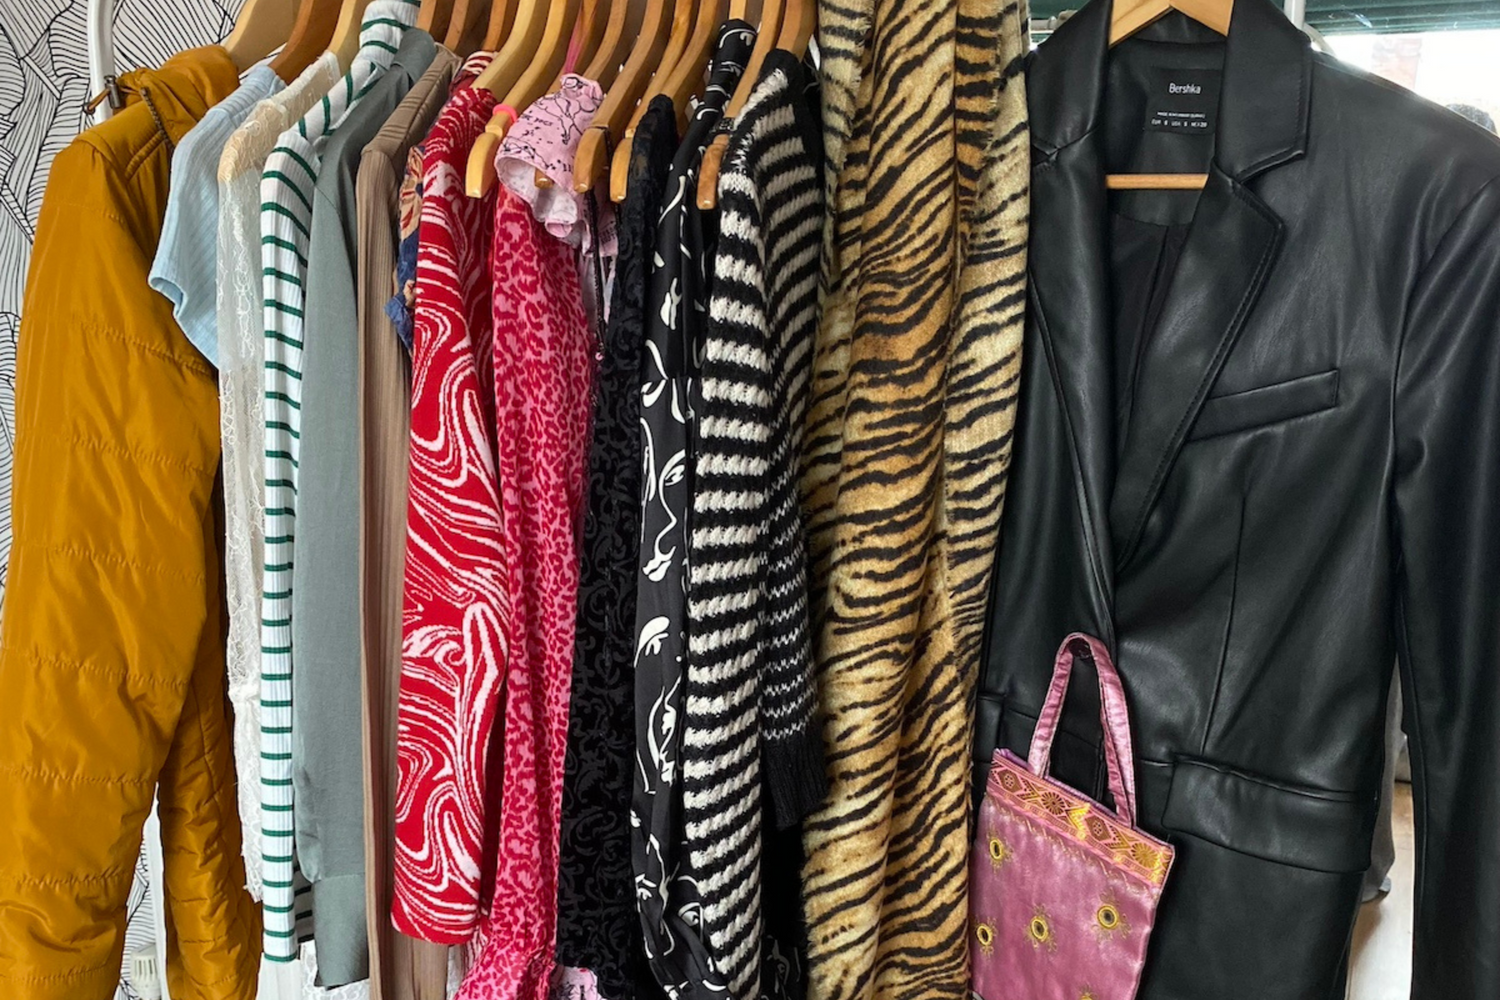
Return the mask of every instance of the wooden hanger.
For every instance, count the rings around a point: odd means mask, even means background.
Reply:
[[[603,36],[592,59],[587,61],[581,72],[582,76],[598,83],[607,93],[630,54],[633,42],[641,37],[646,5],[639,0],[612,0],[609,6],[609,16]]]
[[[298,17],[297,0],[248,0],[241,9],[231,32],[222,44],[230,56],[237,70],[242,74],[252,66],[289,41],[293,24]]]
[[[625,131],[625,138],[632,137],[652,98],[661,93],[666,80],[677,63],[683,56],[692,40],[699,11],[714,0],[689,0],[674,5],[670,31],[665,49],[656,65],[652,69],[649,84],[631,115]]]
[[[552,81],[559,78],[574,38],[579,28],[582,7],[584,3],[596,3],[596,0],[552,0],[542,41],[532,60],[520,77],[511,87],[503,102],[521,113],[538,98],[547,93]]]
[[[1109,43],[1112,47],[1168,13],[1177,11],[1223,35],[1228,35],[1232,14],[1233,0],[1116,0],[1113,7]]]
[[[767,54],[778,46],[782,27],[788,23],[788,0],[765,0],[756,39],[749,61],[725,111],[725,118],[731,122],[740,114],[759,81]],[[713,210],[717,205],[717,188],[723,160],[729,143],[729,133],[722,131],[717,133],[706,150],[701,164],[696,195],[698,206],[704,210]],[[809,9],[815,23],[815,5],[801,0],[790,0],[797,3],[800,9],[789,13],[799,20],[807,16]]]
[[[327,51],[341,12],[342,0],[302,0],[289,37],[278,54],[269,64],[271,69],[282,81],[291,82],[319,57]],[[247,5],[247,9],[255,5],[252,0]]]
[[[453,13],[454,0],[421,0],[415,27],[428,33],[435,38],[443,37]]]
[[[613,139],[623,143],[635,110],[642,105],[641,99],[649,86],[654,68],[663,61],[678,22],[678,8],[687,8],[690,17],[693,0],[646,0],[637,41],[631,47],[629,56],[616,76],[590,126],[581,137],[575,158],[574,181],[576,193],[588,193],[609,167],[610,143]]]
[[[503,37],[503,46],[498,42],[495,56],[489,65],[471,84],[474,89],[488,90],[501,102],[530,65],[545,36],[551,8],[546,0],[519,0],[513,22]],[[495,32],[495,19],[492,17],[486,41],[490,41]]]
[[[595,58],[601,56],[607,60],[611,54],[603,48],[607,42],[618,48],[624,36],[629,4],[624,0],[583,0],[579,18],[579,50],[574,59],[575,66],[592,68]],[[554,186],[553,180],[538,168],[534,176],[534,183],[540,189],[549,189]],[[555,93],[561,88],[564,71],[553,83],[548,93]],[[609,85],[586,73],[580,73],[583,78],[593,80],[605,88]],[[611,29],[619,36],[612,40],[605,37]],[[613,64],[618,68],[619,60]]]
[[[474,87],[488,89],[500,99],[501,103],[470,151],[467,163],[465,188],[470,197],[482,197],[492,189],[497,181],[494,159],[500,143],[517,115],[544,93],[565,62],[570,41],[578,19],[580,0],[552,0],[542,25],[541,38],[519,50],[515,43],[535,27],[526,20],[528,14],[541,21],[542,0],[533,0],[528,7],[524,7],[515,29],[494,62],[475,80]]]
[[[702,91],[720,32],[727,16],[731,16],[724,0],[702,0],[695,19],[694,30],[686,50],[674,66],[659,92],[672,99],[677,118],[679,136],[685,132],[691,97]],[[736,0],[742,19],[748,0]]]
[[[625,197],[633,137],[641,119],[652,100],[660,93],[672,70],[685,53],[693,36],[699,7],[714,0],[677,0],[666,48],[651,75],[649,83],[633,111],[615,150],[610,166],[609,196],[614,203],[621,203]]]
[[[486,35],[486,50],[496,52],[495,57],[471,84],[473,89],[488,89],[500,103],[524,73],[539,50],[546,32],[550,8],[544,0],[516,0],[514,20],[506,31],[499,31],[496,22],[500,4],[494,9]],[[518,108],[503,112],[498,109],[471,149],[466,168],[465,190],[472,197],[480,197],[492,188],[495,176],[493,158],[513,114],[519,114]],[[496,38],[497,34],[503,38],[503,46]],[[488,48],[493,39],[497,48]]]
[[[611,15],[610,0],[581,0],[577,24],[577,52],[574,58],[574,71],[592,61],[600,46]],[[568,68],[564,65],[555,79],[549,92],[554,92],[560,88],[562,77]]]
[[[506,13],[513,16],[514,0],[498,0],[493,6],[484,0],[454,0],[454,5],[447,29],[442,41],[444,46],[464,58],[480,50],[490,19],[496,8],[506,8]],[[504,27],[509,28],[508,21]]]
[[[493,0],[481,50],[498,55],[518,22],[521,0]]]
[[[817,28],[817,7],[816,0],[786,0],[787,6],[778,35],[777,48],[788,51],[799,61],[805,58]]]
[[[347,74],[359,49],[361,29],[365,11],[373,0],[345,0],[328,49],[337,56],[341,73]]]
[[[1112,15],[1109,44],[1113,46],[1165,15],[1177,11],[1223,35],[1229,34],[1234,0],[1115,0]],[[1200,190],[1207,184],[1207,174],[1111,174],[1106,176],[1106,188],[1114,190]]]

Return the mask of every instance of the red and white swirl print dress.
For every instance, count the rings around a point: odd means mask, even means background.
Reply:
[[[486,810],[487,754],[503,687],[510,630],[510,606],[497,474],[490,266],[494,198],[470,199],[462,190],[468,151],[490,117],[496,99],[485,90],[464,89],[451,97],[426,139],[413,340],[411,446],[403,618],[403,657],[398,710],[395,878],[392,917],[398,931],[440,944],[467,942],[478,922]]]

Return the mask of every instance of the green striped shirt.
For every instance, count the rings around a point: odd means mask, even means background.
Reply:
[[[262,858],[264,873],[264,951],[271,961],[291,961],[297,958],[299,911],[305,909],[296,898],[294,840],[291,623],[300,427],[304,289],[312,199],[322,153],[329,136],[390,64],[403,35],[416,20],[417,0],[376,0],[366,9],[359,50],[349,71],[296,125],[281,134],[261,174],[260,250],[264,325],[264,468],[265,472],[264,569],[261,608],[261,730]]]

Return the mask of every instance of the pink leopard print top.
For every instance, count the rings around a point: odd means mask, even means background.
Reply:
[[[558,847],[578,577],[578,540],[585,479],[596,356],[595,335],[585,318],[575,252],[536,221],[526,203],[502,186],[495,209],[492,266],[496,413],[505,561],[508,569],[510,655],[505,682],[503,790],[500,808],[499,850],[491,909],[481,928],[475,960],[460,989],[459,1000],[546,1000],[554,972]]]

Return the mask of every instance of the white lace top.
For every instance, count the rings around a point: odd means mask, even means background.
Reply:
[[[276,96],[260,101],[226,143],[218,168],[219,214],[216,305],[217,309],[226,537],[225,570],[229,621],[226,661],[234,720],[234,747],[247,886],[256,900],[262,897],[260,770],[260,614],[264,495],[262,382],[264,327],[262,312],[260,245],[260,183],[263,166],[280,133],[296,121],[336,83],[340,75],[336,56],[326,53]]]

